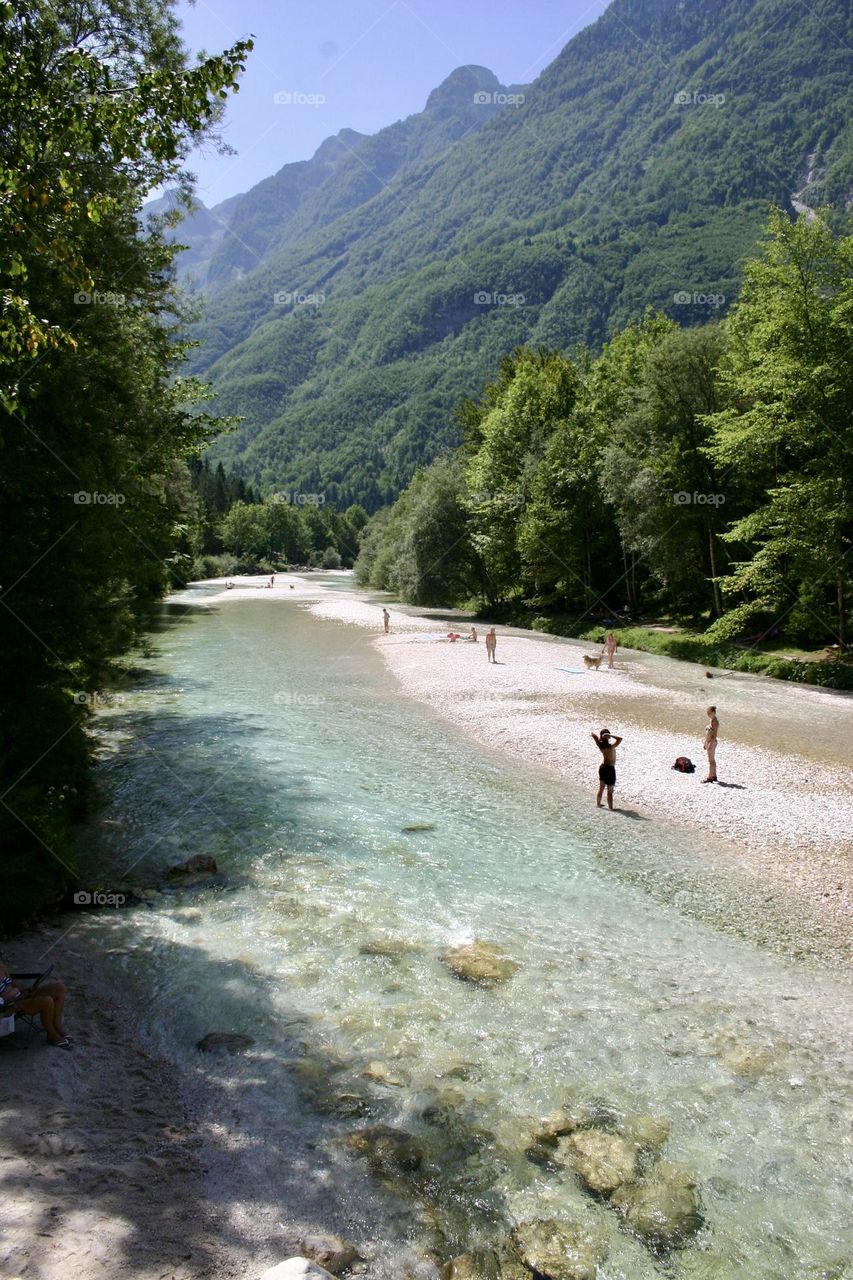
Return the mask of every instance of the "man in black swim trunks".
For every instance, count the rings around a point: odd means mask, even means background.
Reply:
[[[596,802],[598,807],[602,807],[602,797],[606,787],[608,809],[613,810],[613,789],[616,782],[615,759],[615,751],[622,741],[622,737],[611,735],[609,729],[603,728],[597,736],[593,731],[591,735],[602,754],[603,759],[599,767],[599,785]]]

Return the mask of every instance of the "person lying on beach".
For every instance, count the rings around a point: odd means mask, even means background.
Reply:
[[[608,809],[613,810],[613,789],[616,783],[615,758],[615,751],[622,741],[622,737],[611,735],[609,729],[602,728],[597,736],[594,731],[591,735],[602,754],[603,758],[598,770],[599,782],[596,803],[598,807],[602,807],[602,797],[606,787]]]
[[[71,1050],[72,1044],[63,1027],[63,1014],[66,991],[65,985],[60,982],[42,983],[30,993],[16,986],[7,968],[0,961],[0,999],[4,1015],[19,1014],[38,1016],[51,1045]]]

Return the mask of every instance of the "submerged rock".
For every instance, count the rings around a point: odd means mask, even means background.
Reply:
[[[449,948],[442,955],[442,962],[458,979],[486,987],[490,987],[510,979],[518,969],[517,963],[508,957],[496,944],[476,940],[472,942]]]
[[[418,950],[415,944],[402,940],[388,937],[372,939],[362,944],[359,948],[360,955],[395,959]]]
[[[343,1118],[359,1118],[368,1115],[372,1100],[364,1094],[350,1091],[332,1091],[320,1089],[311,1094],[311,1104],[314,1110],[320,1114],[337,1116]]]
[[[226,1053],[234,1054],[242,1052],[254,1045],[255,1041],[252,1037],[243,1034],[219,1032],[209,1032],[197,1044],[197,1049],[203,1052],[212,1053]]]
[[[411,1134],[387,1125],[379,1124],[349,1133],[344,1141],[351,1149],[365,1156],[377,1171],[388,1174],[403,1172],[413,1172],[419,1168],[423,1159],[423,1149]]]
[[[477,1249],[453,1259],[443,1267],[442,1280],[531,1280],[531,1274],[521,1261],[513,1246],[507,1244],[494,1249]]]
[[[733,1073],[744,1078],[756,1078],[765,1075],[775,1067],[776,1061],[772,1052],[768,1050],[744,1045],[737,1045],[722,1054],[722,1061]]]
[[[432,831],[435,829],[435,824],[428,822],[416,822],[408,824],[401,828],[402,833],[412,833]]]
[[[361,1074],[364,1078],[389,1087],[402,1087],[404,1081],[393,1073],[387,1065],[381,1062],[375,1061],[369,1063]]]
[[[621,1187],[614,1192],[610,1202],[653,1253],[664,1254],[681,1246],[701,1228],[703,1221],[695,1191],[695,1183],[688,1171],[678,1166],[660,1164],[646,1181]]]
[[[521,1223],[512,1233],[512,1240],[524,1265],[542,1280],[595,1280],[597,1265],[605,1256],[602,1242],[577,1225],[551,1219]]]
[[[167,869],[165,876],[166,881],[171,884],[189,885],[218,874],[218,868],[215,859],[208,855],[199,854],[191,857],[184,862],[173,866]]]
[[[670,1122],[666,1118],[652,1115],[639,1115],[630,1119],[624,1127],[625,1134],[641,1148],[643,1152],[652,1155],[658,1155],[670,1136],[671,1128]]]
[[[628,1139],[618,1134],[599,1129],[591,1128],[573,1134],[560,1145],[561,1153],[564,1148],[572,1165],[587,1190],[606,1197],[625,1183],[631,1182],[635,1176],[637,1168],[638,1146]]]
[[[352,1265],[359,1257],[357,1249],[352,1243],[330,1234],[307,1236],[301,1243],[300,1247],[304,1257],[324,1268],[334,1276],[338,1276]]]
[[[442,1270],[442,1280],[502,1280],[499,1264],[498,1255],[492,1250],[476,1250],[454,1258]]]

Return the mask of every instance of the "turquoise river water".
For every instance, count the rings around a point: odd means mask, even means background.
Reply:
[[[136,1002],[150,1040],[197,1080],[203,1121],[212,1135],[229,1133],[229,1168],[262,1221],[319,1218],[377,1243],[376,1275],[402,1240],[447,1258],[533,1217],[579,1218],[605,1234],[610,1249],[599,1280],[641,1280],[660,1275],[740,1280],[810,1280],[851,1275],[848,1225],[853,1186],[844,1116],[849,1087],[850,986],[837,974],[788,961],[650,896],[618,875],[619,840],[660,859],[664,836],[641,823],[595,824],[588,805],[513,760],[482,750],[396,691],[364,631],[314,619],[295,603],[236,601],[208,610],[200,588],[172,602],[132,682],[99,717],[107,805],[94,828],[88,873],[100,885],[159,886],[166,867],[198,852],[215,856],[223,883],[159,893],[143,908],[88,913],[84,929],[107,949],[111,978]],[[570,1171],[534,1165],[524,1154],[539,1117],[570,1100],[602,1106],[620,1120],[651,1112],[672,1126],[664,1156],[690,1169],[698,1188],[705,1226],[690,1245],[666,1259],[654,1259],[606,1207],[585,1195]],[[427,1154],[420,1173],[387,1186],[344,1148],[345,1134],[372,1122],[396,1125],[415,1135]],[[489,991],[457,980],[440,961],[445,947],[475,937],[498,943],[520,966],[510,982]],[[209,1058],[194,1046],[211,1029],[249,1034],[256,1043],[245,1057]],[[393,955],[369,954],[377,941],[401,945]],[[223,1214],[238,1214],[221,1182]]]

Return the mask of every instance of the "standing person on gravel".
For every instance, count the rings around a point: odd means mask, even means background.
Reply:
[[[703,744],[708,760],[708,775],[702,781],[703,783],[718,782],[715,756],[718,738],[719,723],[715,706],[709,706],[706,710],[709,720],[706,730]]]
[[[492,626],[486,634],[485,639],[485,644],[487,656],[487,661],[496,663],[496,642],[497,638],[494,626]]]

